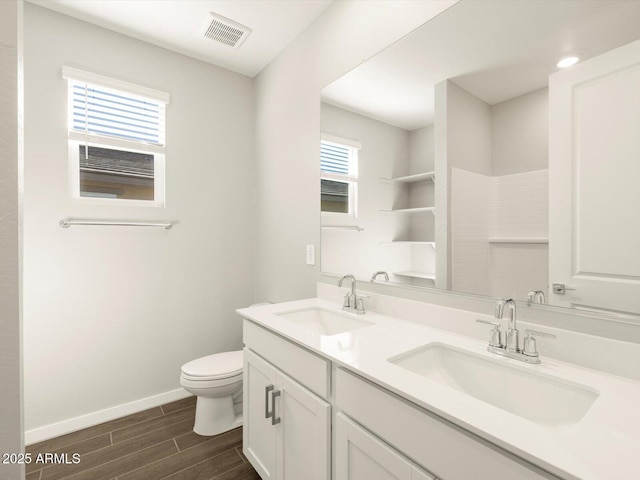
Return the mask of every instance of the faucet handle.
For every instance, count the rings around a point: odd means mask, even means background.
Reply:
[[[351,306],[351,296],[349,292],[347,292],[344,297],[343,302],[343,307],[347,307],[347,308]]]
[[[534,337],[537,336],[546,338],[555,339],[556,337],[555,335],[543,332],[533,330],[525,329],[526,336],[523,342],[523,354],[532,357],[538,357],[536,341]]]
[[[357,296],[356,299],[356,306],[355,304],[357,314],[362,314],[366,313],[365,310],[364,301],[364,297],[360,296]]]
[[[501,338],[500,323],[498,322],[490,321],[482,319],[476,319],[476,322],[482,323],[494,326],[490,333],[490,337],[489,344],[491,347],[502,348],[503,346]]]

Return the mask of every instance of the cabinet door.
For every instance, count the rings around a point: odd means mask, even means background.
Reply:
[[[551,76],[549,90],[550,121],[549,128],[549,162],[550,226],[549,249],[550,283],[562,283],[572,289],[562,294],[550,293],[550,304],[609,311],[640,312],[640,229],[637,222],[640,197],[638,182],[640,175],[640,66],[640,41],[636,41]]]
[[[275,403],[275,415],[281,420],[277,427],[278,446],[277,467],[277,480],[330,480],[330,431],[331,412],[330,405],[292,379],[278,371],[277,378],[277,389],[281,392]]]
[[[414,466],[410,461],[349,419],[340,412],[336,417],[336,480],[436,480],[433,476]]]
[[[276,426],[272,425],[272,419],[268,414],[273,411],[272,392],[275,388],[276,378],[276,369],[261,358],[246,348],[244,354],[243,395],[243,452],[263,480],[276,479],[277,430]]]

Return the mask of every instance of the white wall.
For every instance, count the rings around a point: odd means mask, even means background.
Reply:
[[[548,96],[548,88],[544,88],[529,93],[491,106],[491,123],[492,173],[496,176],[547,169],[549,164],[548,151],[548,117],[549,113]]]
[[[447,116],[448,168],[458,168],[473,172],[490,175],[492,171],[491,122],[491,109],[489,105],[460,87],[452,81],[447,81]]]
[[[253,141],[253,83],[252,79],[29,4],[25,8],[26,101],[25,150],[25,422],[31,440],[61,432],[34,429],[169,392],[179,396],[180,365],[199,356],[241,347],[241,323],[233,311],[253,301],[254,183]],[[65,64],[162,90],[172,95],[166,114],[166,208],[95,205],[69,198],[66,116],[67,86],[60,74]],[[171,230],[124,227],[59,227],[58,222],[65,217],[112,219],[169,220],[178,222]],[[122,415],[125,411],[116,409],[105,415]],[[145,408],[144,401],[130,408]],[[149,400],[158,403],[167,396]]]
[[[375,2],[341,1],[331,5],[257,77],[256,90],[257,215],[258,223],[256,250],[257,271],[256,278],[256,300],[281,301],[314,296],[316,281],[319,275],[319,265],[312,267],[305,265],[305,245],[320,243],[319,215],[320,202],[319,181],[320,89],[327,84],[430,19],[456,1],[379,1]]]
[[[20,453],[23,448],[21,397],[22,392],[20,360],[21,308],[20,290],[21,268],[20,256],[22,219],[22,130],[23,126],[22,83],[22,1],[0,2],[0,110],[2,114],[0,118],[0,386],[0,453]],[[0,464],[0,479],[17,479],[24,477],[24,466],[16,464]]]
[[[408,174],[417,174],[425,172],[434,171],[435,167],[434,132],[434,125],[432,124],[409,132],[409,156],[410,162]]]

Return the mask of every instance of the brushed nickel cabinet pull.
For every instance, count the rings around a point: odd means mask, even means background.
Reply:
[[[265,388],[265,418],[268,418],[273,417],[274,413],[273,411],[269,412],[269,393],[274,390],[274,386],[272,383],[271,385],[267,385]]]
[[[277,390],[279,391],[273,391],[271,392],[272,402],[273,411],[272,412],[272,425],[276,425],[280,423],[281,419],[281,418],[277,417],[276,412],[276,398],[281,395],[281,391]]]

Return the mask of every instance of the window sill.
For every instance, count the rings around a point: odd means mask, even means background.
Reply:
[[[158,208],[164,208],[165,206],[164,202],[148,200],[122,199],[87,197],[75,197],[71,199],[74,204],[95,205],[101,205],[119,207],[135,207]]]

